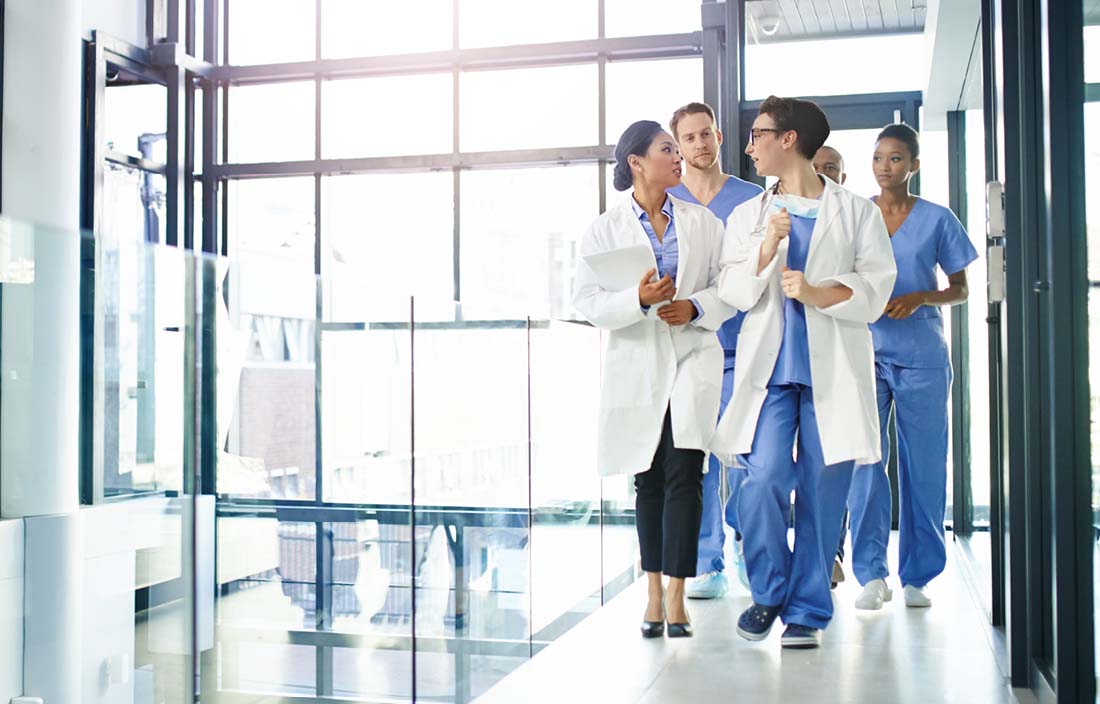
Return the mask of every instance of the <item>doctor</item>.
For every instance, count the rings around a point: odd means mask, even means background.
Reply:
[[[684,159],[683,183],[668,190],[669,194],[688,202],[703,205],[725,224],[734,207],[763,192],[759,186],[721,172],[719,157],[723,136],[717,126],[713,109],[705,103],[692,102],[676,110],[670,121],[670,131],[677,141]],[[749,587],[741,544],[741,536],[736,517],[736,499],[744,473],[736,470],[727,471],[729,490],[728,503],[722,503],[720,492],[721,465],[712,454],[709,461],[709,470],[703,477],[703,509],[698,552],[697,577],[687,584],[687,597],[694,599],[708,599],[722,597],[729,590],[724,557],[725,523],[734,530],[734,567],[745,588]],[[724,351],[724,361],[720,412],[724,411],[732,393],[736,344],[743,316],[739,312],[720,326],[717,334]]]
[[[739,617],[737,633],[750,640],[764,640],[778,616],[788,625],[781,639],[783,647],[816,648],[833,612],[829,579],[854,462],[878,461],[880,450],[871,335],[867,326],[883,312],[896,275],[888,234],[878,208],[814,172],[811,160],[831,132],[825,114],[812,102],[771,96],[761,104],[746,149],[760,175],[778,178],[772,189],[736,208],[728,223],[719,288],[721,299],[747,312],[740,333],[733,395],[710,446],[728,465],[736,460],[746,471],[737,508],[754,603]],[[789,496],[795,490],[795,535],[793,552],[787,547]]]
[[[617,142],[614,187],[621,191],[633,187],[632,196],[596,219],[581,240],[574,303],[579,312],[597,327],[610,331],[606,350],[598,434],[598,465],[603,476],[629,472],[635,475],[637,528],[643,569],[648,575],[649,599],[642,627],[643,637],[661,637],[667,620],[669,638],[693,635],[683,600],[685,578],[695,576],[702,501],[701,490],[706,447],[717,421],[724,355],[714,332],[734,311],[720,300],[714,287],[719,273],[723,232],[720,222],[706,209],[666,195],[666,190],[680,183],[681,158],[675,141],[654,121],[640,121],[630,125]],[[603,288],[585,257],[638,245],[652,249],[652,267],[640,275],[638,286],[618,291]],[[667,595],[662,587],[662,573],[669,577]]]
[[[899,520],[899,574],[907,607],[929,607],[932,601],[925,592],[926,585],[943,571],[946,560],[943,523],[946,506],[948,407],[952,374],[940,306],[963,303],[969,295],[965,268],[977,258],[976,251],[955,215],[949,209],[909,194],[909,180],[920,168],[918,134],[906,124],[893,124],[883,128],[876,142],[872,166],[881,191],[875,202],[885,218],[898,268],[898,277],[884,315],[872,325],[883,459],[889,455],[888,419],[893,406],[898,444]],[[884,463],[856,468],[848,501],[851,514],[853,571],[864,589],[856,602],[856,608],[877,610],[893,596],[885,584],[891,515],[891,490]],[[937,279],[937,267],[948,277],[948,286],[940,291]]]

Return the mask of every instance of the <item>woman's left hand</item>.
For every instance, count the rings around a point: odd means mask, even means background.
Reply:
[[[887,305],[884,312],[887,317],[896,320],[902,320],[908,318],[920,307],[925,303],[925,292],[914,292],[892,299]]]
[[[781,278],[782,291],[786,297],[796,300],[806,305],[814,305],[814,294],[817,289],[806,282],[803,272],[783,267]]]
[[[669,325],[672,326],[684,325],[692,321],[696,314],[696,310],[694,305],[691,300],[675,300],[661,307],[657,310],[658,317]]]

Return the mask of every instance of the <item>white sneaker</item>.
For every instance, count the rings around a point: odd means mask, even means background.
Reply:
[[[720,598],[728,592],[728,581],[724,572],[714,571],[702,575],[689,581],[685,590],[686,597],[690,599],[713,599]]]
[[[924,587],[916,587],[912,585],[906,585],[904,588],[904,596],[906,607],[925,608],[932,606],[932,601],[926,593]]]
[[[892,592],[886,585],[884,579],[875,579],[870,581],[864,586],[863,591],[857,599],[855,603],[855,608],[863,610],[880,610],[885,602],[889,602],[892,598]]]

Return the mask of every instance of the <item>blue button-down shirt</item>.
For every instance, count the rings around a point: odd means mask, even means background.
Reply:
[[[669,219],[662,239],[658,239],[653,225],[648,215],[635,199],[631,196],[631,205],[649,239],[656,259],[659,278],[669,275],[675,286],[679,262],[678,241],[672,204],[670,199],[666,196],[661,212]],[[697,313],[693,320],[697,320],[703,313],[701,306],[695,299],[691,299]]]

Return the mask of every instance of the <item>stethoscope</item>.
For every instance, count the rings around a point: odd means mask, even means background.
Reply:
[[[772,201],[778,194],[781,182],[777,181],[773,186],[765,190],[761,197],[761,207],[756,224],[751,233],[754,236],[761,236],[764,232],[766,228],[765,218],[769,211]]]

